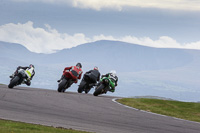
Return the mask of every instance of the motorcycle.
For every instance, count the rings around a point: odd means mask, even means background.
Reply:
[[[106,93],[104,94],[106,94],[108,90],[109,92],[110,88],[114,88],[115,86],[115,80],[113,79],[109,76],[110,77],[102,77],[100,81],[100,82],[95,89],[94,93],[93,94],[94,96],[98,96],[98,95]]]
[[[31,77],[29,73],[29,72],[23,69],[19,69],[16,75],[12,78],[11,78],[10,82],[8,86],[8,88],[13,88],[13,87],[18,85],[25,84],[27,81],[28,83],[28,79],[29,81]]]
[[[87,74],[84,74],[84,76],[80,84],[78,89],[78,93],[82,93],[84,90],[86,94],[90,91],[93,86],[95,86],[96,83],[92,83],[90,79],[89,74],[85,73]]]
[[[69,74],[69,70],[65,70],[67,71],[64,71],[63,77],[60,81],[58,85],[58,87],[57,91],[60,92],[65,92],[65,90],[69,88],[74,82],[73,80],[72,82],[72,79],[67,78],[66,75]]]

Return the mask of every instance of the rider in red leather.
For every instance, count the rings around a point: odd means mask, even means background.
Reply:
[[[63,72],[63,74],[60,80],[58,80],[59,83],[61,79],[65,77],[64,76],[67,78],[72,79],[76,84],[79,78],[80,80],[83,72],[81,68],[82,68],[82,67],[81,63],[77,63],[76,66],[66,67]]]

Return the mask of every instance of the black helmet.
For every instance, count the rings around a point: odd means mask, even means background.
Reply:
[[[33,64],[30,64],[29,67],[30,69],[31,67],[35,68]]]
[[[81,63],[77,63],[76,66],[80,67],[81,69],[82,67]]]

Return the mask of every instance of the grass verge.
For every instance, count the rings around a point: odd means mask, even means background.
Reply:
[[[51,127],[47,126],[38,125],[34,124],[30,124],[21,122],[17,122],[6,120],[1,120],[0,118],[0,133],[87,133],[89,132],[78,131],[70,129],[58,128]]]
[[[124,99],[119,99],[117,100],[118,102],[128,106],[143,110],[159,114],[161,114],[174,117],[183,119],[193,121],[200,122],[200,103],[186,102],[175,101],[163,100],[156,99],[138,98],[122,98]]]

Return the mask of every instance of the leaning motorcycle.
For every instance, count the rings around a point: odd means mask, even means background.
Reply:
[[[60,92],[65,92],[65,90],[69,88],[74,82],[73,83],[72,79],[67,78],[66,75],[70,74],[69,71],[70,70],[67,70],[63,72],[63,77],[58,84],[58,88],[57,91]]]
[[[82,93],[84,90],[86,94],[88,93],[95,84],[96,83],[92,83],[88,74],[86,74],[88,73],[84,74],[84,76],[78,88],[78,93]]]
[[[110,88],[114,88],[115,86],[115,80],[113,79],[109,76],[110,77],[102,77],[100,81],[100,82],[95,89],[94,93],[92,94],[95,96],[97,96],[101,94],[108,93],[106,92],[110,90]]]
[[[26,83],[29,79],[30,81],[31,74],[30,76],[30,72],[23,69],[19,69],[16,75],[12,78],[11,78],[10,82],[8,86],[9,88],[13,88],[13,87],[18,85],[25,84],[25,81]]]

